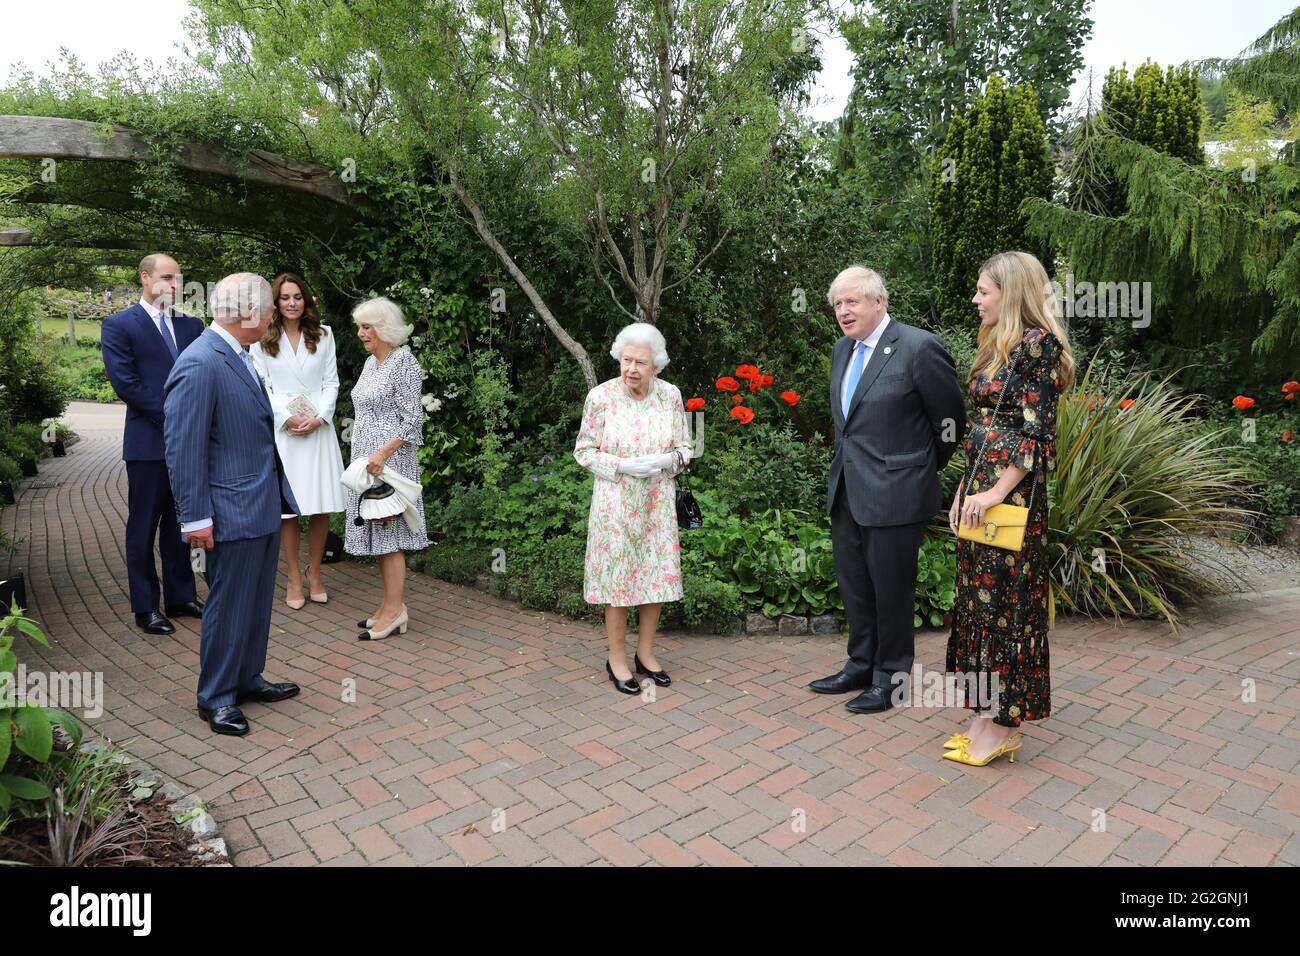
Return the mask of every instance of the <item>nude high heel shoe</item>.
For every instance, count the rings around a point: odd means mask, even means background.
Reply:
[[[405,634],[407,630],[409,621],[407,609],[404,604],[402,610],[385,630],[375,630],[372,623],[369,629],[358,636],[358,640],[364,641],[385,639],[396,630],[401,634]]]

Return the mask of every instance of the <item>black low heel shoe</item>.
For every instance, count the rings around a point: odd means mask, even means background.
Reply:
[[[670,676],[664,671],[652,671],[645,667],[640,661],[638,656],[634,656],[635,666],[637,674],[644,674],[650,677],[658,686],[669,686],[672,682]]]
[[[641,688],[634,678],[630,678],[625,681],[619,680],[612,670],[611,665],[607,659],[606,667],[609,678],[620,692],[630,695],[641,694]]]

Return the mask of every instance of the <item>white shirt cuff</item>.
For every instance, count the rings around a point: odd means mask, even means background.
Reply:
[[[187,534],[196,531],[203,530],[213,525],[213,520],[209,518],[196,521],[182,523],[180,529],[182,533]]]

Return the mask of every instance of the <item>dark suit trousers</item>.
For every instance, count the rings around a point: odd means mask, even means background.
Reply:
[[[190,559],[190,547],[182,538],[165,461],[125,461],[128,480],[128,514],[126,526],[125,549],[132,613],[142,613],[160,609],[160,586],[154,558],[154,542],[157,537],[162,569],[162,591],[168,604],[181,604],[196,601],[195,581]]]
[[[911,672],[914,658],[914,597],[919,548],[928,522],[895,526],[873,527],[858,525],[851,513],[842,479],[836,493],[831,517],[833,553],[839,587],[849,625],[848,661],[843,670],[854,677],[870,674],[872,684],[892,691],[894,674]]]
[[[278,527],[273,533],[256,538],[218,542],[205,555],[209,593],[202,618],[200,636],[200,668],[197,696],[199,706],[213,709],[235,704],[238,690],[251,688],[265,666],[276,580],[280,533]]]

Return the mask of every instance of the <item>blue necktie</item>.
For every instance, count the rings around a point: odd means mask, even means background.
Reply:
[[[862,374],[865,362],[865,355],[866,351],[864,342],[858,342],[854,350],[854,355],[848,375],[848,383],[843,402],[843,414],[847,415],[855,391]]]
[[[178,349],[172,332],[168,323],[168,317],[165,311],[160,314],[160,321],[164,339],[174,361],[178,356]]]
[[[257,372],[253,361],[247,349],[241,348],[239,352],[248,370],[260,388],[262,384],[261,379]]]

